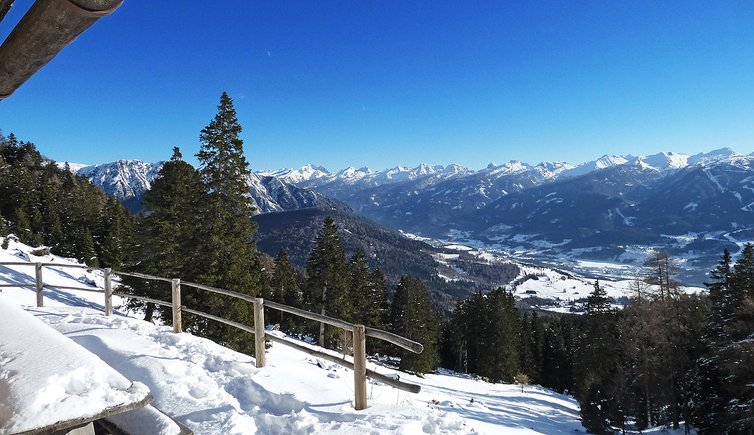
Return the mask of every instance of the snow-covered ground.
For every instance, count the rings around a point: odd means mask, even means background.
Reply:
[[[474,377],[443,371],[422,378],[386,368],[370,361],[369,368],[423,386],[419,394],[407,393],[373,381],[368,384],[369,408],[363,411],[353,410],[353,373],[343,367],[317,359],[282,345],[274,344],[267,350],[267,367],[256,369],[253,358],[186,333],[176,334],[168,327],[145,322],[117,311],[120,301],[116,301],[116,315],[106,318],[102,311],[102,294],[56,289],[45,290],[45,308],[36,308],[34,289],[4,288],[0,297],[0,304],[15,304],[96,355],[131,381],[146,384],[155,400],[152,404],[199,434],[459,434],[476,433],[499,434],[548,434],[585,432],[579,421],[578,406],[573,398],[534,386],[527,387],[524,392],[516,385],[488,383]],[[66,286],[102,285],[102,277],[93,272],[75,269],[44,269],[44,279],[47,284]],[[27,246],[12,242],[8,250],[0,250],[0,262],[25,260],[71,262],[54,256],[34,257]],[[21,266],[0,266],[0,283],[17,282],[34,283],[34,268]],[[153,424],[146,433],[177,433],[177,425]],[[14,374],[0,361],[0,380],[12,381]],[[142,422],[145,418],[143,414],[124,414],[120,421]],[[4,433],[7,422],[0,412],[0,433]],[[0,329],[0,344],[8,339],[7,331]]]
[[[507,287],[519,299],[538,298],[538,307],[549,311],[564,312],[579,311],[583,304],[577,301],[584,300],[593,290],[595,281],[599,276],[600,286],[605,289],[608,295],[618,301],[622,298],[636,296],[637,277],[641,276],[636,267],[630,264],[580,260],[565,264],[570,270],[561,269],[554,265],[534,266],[495,250],[483,249],[455,243],[440,244],[444,252],[434,254],[433,258],[445,268],[437,274],[448,282],[469,279],[468,274],[456,262],[462,254],[471,255],[483,263],[514,263],[520,268],[519,274]],[[679,291],[689,294],[703,292],[704,288],[689,286],[680,286]],[[647,286],[641,283],[641,291],[656,291],[656,286]],[[450,270],[452,276],[447,276]]]

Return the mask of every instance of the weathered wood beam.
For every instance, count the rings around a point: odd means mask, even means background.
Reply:
[[[0,47],[0,99],[6,98],[57,55],[65,47],[100,18],[111,13],[120,6],[123,0],[36,0]]]

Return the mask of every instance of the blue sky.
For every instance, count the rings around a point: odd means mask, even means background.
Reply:
[[[199,131],[212,119],[222,90],[233,96],[244,133],[246,155],[254,169],[294,167],[313,162],[335,170],[349,165],[382,168],[399,164],[458,163],[476,168],[513,159],[534,163],[544,160],[586,161],[604,154],[648,154],[662,150],[694,153],[726,146],[748,154],[754,149],[754,9],[749,2],[657,1],[608,2],[602,1],[283,1],[201,1],[126,0],[118,12],[99,21],[7,100],[0,101],[0,129],[36,143],[43,153],[56,160],[95,163],[124,158],[154,161],[169,158],[173,146],[181,146],[185,157],[197,152]],[[0,37],[4,38],[32,1],[19,0],[0,26]]]

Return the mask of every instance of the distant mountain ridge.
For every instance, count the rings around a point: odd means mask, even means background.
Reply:
[[[296,170],[262,171],[251,174],[248,181],[250,193],[260,214],[308,209],[353,211],[380,224],[426,237],[490,248],[525,256],[532,260],[582,259],[618,262],[641,262],[641,253],[652,247],[665,249],[682,258],[695,274],[686,281],[698,285],[725,247],[736,253],[743,242],[754,240],[754,154],[738,154],[727,147],[706,153],[690,154],[666,152],[646,156],[608,155],[577,165],[565,162],[544,162],[533,165],[514,160],[473,170],[457,165],[419,165],[413,168],[398,166],[381,171],[364,168],[349,168],[333,173],[320,166],[308,165]],[[86,176],[105,192],[120,198],[134,210],[159,169],[160,163],[150,164],[137,161],[120,161],[107,164],[79,168],[78,173]]]
[[[88,179],[97,187],[106,193],[117,198],[132,211],[136,212],[141,210],[141,200],[145,192],[149,190],[153,181],[157,176],[164,162],[149,163],[138,160],[119,160],[114,162],[95,165],[88,165],[68,164],[70,169],[75,173]],[[275,177],[259,175],[252,172],[247,178],[250,195],[259,213],[265,213],[313,207],[326,208],[348,208],[345,204],[314,191],[295,186]]]
[[[334,174],[321,167],[307,166],[299,170],[276,171],[283,179],[302,180],[296,183],[342,200],[358,212],[378,222],[423,236],[522,253],[533,258],[579,258],[621,262],[641,262],[639,253],[651,247],[666,249],[683,258],[695,274],[689,281],[698,284],[725,247],[735,253],[743,242],[754,240],[754,154],[739,154],[726,147],[709,152],[696,154],[663,152],[645,156],[606,155],[586,163],[546,162],[533,165],[514,160],[503,164],[491,164],[480,170],[446,170],[458,166],[421,165],[415,168],[397,167],[386,171],[359,170],[363,175],[357,178],[352,171],[340,171]],[[405,175],[395,177],[396,170]]]
[[[382,170],[376,170],[365,167],[360,168],[348,167],[332,173],[323,166],[308,164],[298,169],[286,168],[275,170],[256,171],[258,174],[275,176],[289,183],[308,188],[325,187],[334,184],[350,185],[357,188],[368,188],[387,184],[404,182],[432,176],[445,179],[460,176],[465,176],[482,173],[501,173],[510,174],[540,168],[543,177],[548,179],[552,178],[578,176],[594,171],[624,164],[635,164],[659,171],[673,170],[707,161],[731,157],[737,154],[731,148],[722,148],[694,155],[671,152],[661,152],[648,156],[618,155],[605,155],[595,160],[577,164],[562,162],[543,162],[533,165],[515,160],[502,164],[491,163],[485,168],[474,170],[458,164],[441,165],[421,164],[415,167],[397,166]]]

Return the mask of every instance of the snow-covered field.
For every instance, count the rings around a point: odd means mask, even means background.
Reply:
[[[353,410],[353,373],[341,366],[325,362],[276,343],[268,351],[266,368],[256,369],[253,358],[186,333],[176,334],[168,327],[145,322],[117,310],[122,301],[116,300],[116,315],[106,318],[102,312],[102,294],[55,289],[45,290],[45,308],[36,308],[33,289],[3,288],[0,303],[17,305],[96,355],[131,381],[145,384],[155,398],[153,405],[199,434],[459,434],[476,433],[499,434],[550,434],[584,432],[579,420],[578,406],[572,398],[535,386],[527,387],[522,394],[520,386],[488,383],[474,377],[443,371],[421,378],[369,363],[369,368],[423,386],[419,394],[407,393],[373,381],[368,384],[369,408],[363,411]],[[44,279],[47,284],[65,286],[102,285],[102,277],[93,272],[75,269],[44,269]],[[149,411],[120,416],[121,424],[142,424],[141,433],[177,433],[177,425],[148,418]],[[24,260],[70,262],[54,256],[34,257],[27,246],[12,242],[8,250],[0,250],[0,262]],[[21,266],[0,266],[0,283],[19,282],[34,283],[34,268]],[[7,370],[6,364],[0,361],[0,384],[17,382],[19,373]],[[10,417],[0,412],[0,433],[4,433]],[[0,329],[0,345],[10,338],[6,331]],[[39,382],[56,383],[53,377]]]
[[[476,248],[456,243],[441,244],[445,252],[434,254],[433,258],[440,264],[445,267],[445,271],[452,270],[454,276],[447,276],[438,272],[439,276],[447,281],[456,281],[466,279],[467,273],[455,263],[461,254],[471,255],[483,263],[514,263],[520,268],[519,274],[507,287],[519,299],[538,298],[538,308],[550,311],[563,312],[579,311],[583,306],[583,301],[594,289],[595,277],[599,277],[600,286],[605,289],[608,295],[618,301],[626,297],[636,297],[637,277],[641,276],[636,267],[629,264],[581,260],[565,263],[569,270],[560,269],[553,265],[534,266],[495,250]],[[703,287],[680,286],[679,291],[689,294],[703,292]],[[641,291],[656,291],[656,286],[647,286],[642,282]]]

